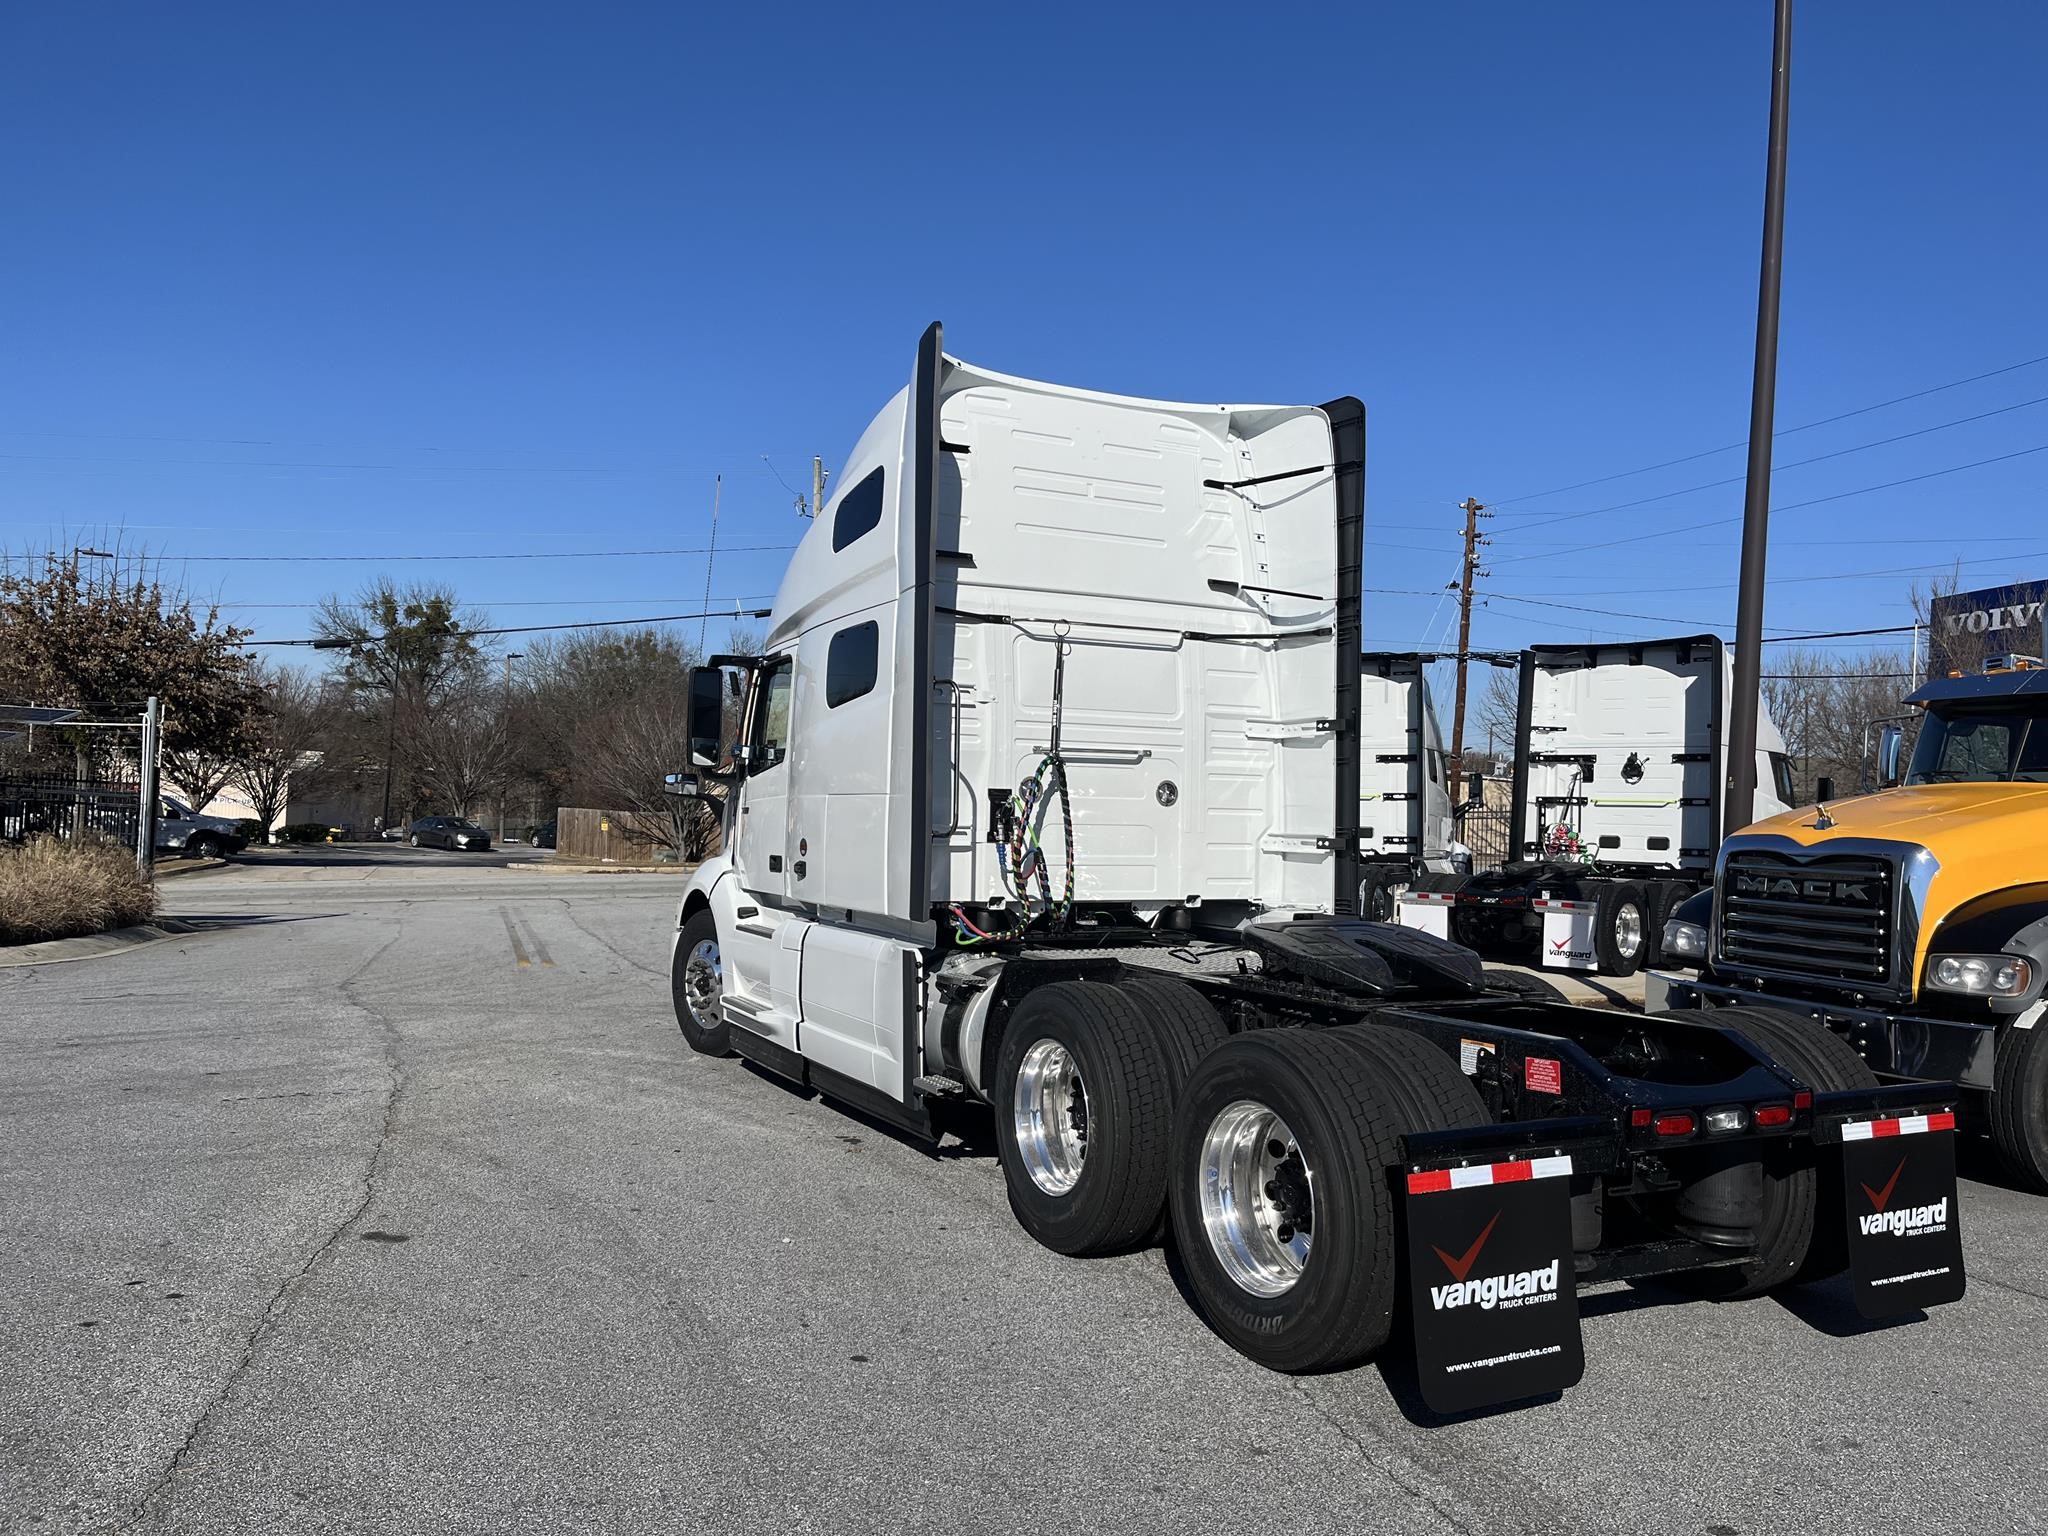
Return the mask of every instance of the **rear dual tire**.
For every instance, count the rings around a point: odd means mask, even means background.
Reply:
[[[1691,1272],[1678,1278],[1681,1286],[1695,1293],[1729,1301],[1762,1294],[1786,1284],[1820,1280],[1838,1272],[1847,1265],[1846,1238],[1838,1224],[1820,1220],[1822,1213],[1840,1213],[1840,1169],[1809,1141],[1768,1143],[1764,1155],[1764,1207],[1755,1254],[1743,1264]],[[1875,1087],[1878,1078],[1848,1043],[1814,1020],[1786,1010],[1739,1006],[1720,1009],[1704,1017],[1744,1036],[1816,1093]]]
[[[1013,1212],[1024,1229],[1046,1247],[1071,1256],[1094,1256],[1140,1247],[1159,1232],[1166,1189],[1168,1140],[1175,1098],[1202,1057],[1228,1037],[1222,1022],[1196,989],[1169,977],[1138,976],[1108,981],[1065,981],[1039,987],[1018,1004],[999,1047],[994,1099],[999,1154]]]

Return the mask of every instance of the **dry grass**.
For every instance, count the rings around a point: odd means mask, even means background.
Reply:
[[[145,922],[155,913],[155,888],[138,876],[133,852],[106,842],[71,843],[43,837],[20,847],[0,846],[0,944],[17,944],[98,932]]]

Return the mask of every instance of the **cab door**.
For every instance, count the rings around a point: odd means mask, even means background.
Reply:
[[[746,741],[743,745],[745,778],[741,791],[734,861],[744,891],[771,899],[781,899],[789,893],[788,847],[789,760],[794,667],[794,658],[784,657],[765,665],[756,674]]]

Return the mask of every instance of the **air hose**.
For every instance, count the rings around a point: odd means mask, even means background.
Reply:
[[[1073,910],[1076,888],[1076,858],[1073,819],[1066,764],[1060,749],[1067,625],[1061,622],[1055,629],[1055,662],[1049,747],[1032,774],[1020,784],[1007,805],[1008,834],[996,843],[998,868],[1005,891],[1016,904],[1009,923],[988,929],[974,924],[960,904],[950,907],[960,945],[1015,940],[1043,919],[1053,928],[1064,924]],[[1041,832],[1055,798],[1059,802],[1064,846],[1064,881],[1057,900],[1053,894]]]

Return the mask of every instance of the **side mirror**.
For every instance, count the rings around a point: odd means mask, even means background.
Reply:
[[[1902,782],[1902,758],[1904,735],[1903,729],[1897,724],[1886,724],[1881,728],[1878,746],[1878,776],[1880,788],[1894,788]]]
[[[1821,776],[1816,780],[1815,794],[1816,802],[1824,804],[1836,799],[1834,781],[1831,776]]]
[[[724,715],[724,686],[722,669],[714,667],[696,667],[691,672],[687,732],[691,766],[705,768],[717,768],[723,739]]]
[[[664,777],[664,792],[670,796],[683,797],[697,797],[703,794],[700,776],[695,773],[669,773]]]

